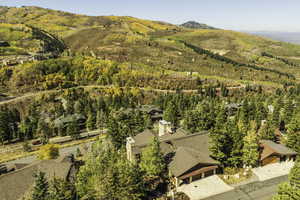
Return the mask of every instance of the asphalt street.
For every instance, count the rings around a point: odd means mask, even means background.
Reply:
[[[30,164],[37,160],[37,156],[35,155],[33,156],[24,157],[16,160],[15,160],[4,163],[2,164],[15,164],[17,163]],[[79,148],[81,144],[77,145],[75,145],[70,147],[62,148],[60,150],[60,155],[64,155],[69,154],[71,153],[76,154],[77,148]],[[95,142],[93,141],[88,143],[85,143],[89,146],[93,143]]]

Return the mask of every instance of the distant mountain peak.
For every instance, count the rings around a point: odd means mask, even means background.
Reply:
[[[216,28],[203,23],[201,23],[194,21],[189,21],[187,22],[186,22],[180,25],[181,26],[186,28],[197,29],[218,29]]]

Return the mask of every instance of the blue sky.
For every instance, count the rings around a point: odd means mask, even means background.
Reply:
[[[18,1],[12,0],[0,0],[0,5],[13,6],[31,5],[89,15],[109,15],[132,16],[146,19],[166,21],[171,23],[178,24],[189,20],[193,20],[211,25],[220,28],[236,30],[261,31],[286,31],[293,32],[300,31],[300,23],[296,22],[300,19],[300,0],[22,0]]]

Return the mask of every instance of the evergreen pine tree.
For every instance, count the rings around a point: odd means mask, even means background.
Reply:
[[[145,150],[143,150],[141,157],[140,167],[143,172],[145,172],[146,176],[152,177],[155,176],[160,176],[164,171],[166,166],[164,161],[163,156],[161,152],[159,140],[157,137],[154,137],[152,142],[150,146],[146,147]]]
[[[295,114],[290,123],[287,127],[287,138],[286,145],[290,148],[298,152],[300,152],[300,113],[296,114],[296,116]]]
[[[296,200],[300,199],[300,191],[298,190],[295,191],[294,189],[289,183],[285,182],[285,183],[280,184],[278,188],[278,192],[277,195],[274,196],[272,200]]]
[[[289,174],[289,179],[290,185],[296,189],[298,189],[300,193],[300,159],[298,158],[294,165]]]
[[[79,127],[76,121],[73,121],[68,125],[67,130],[67,135],[71,136],[73,139],[77,139],[79,138],[80,132]]]
[[[80,101],[76,101],[74,105],[74,112],[78,114],[80,114],[84,113],[84,106],[82,102],[83,101],[78,100]]]
[[[257,124],[260,125],[262,121],[263,120],[267,119],[268,114],[266,109],[261,101],[263,100],[259,101],[258,101],[256,106],[255,119]]]
[[[86,161],[85,165],[81,167],[77,176],[76,183],[76,188],[80,199],[94,199],[133,200],[140,200],[144,194],[143,182],[141,173],[138,166],[136,166],[136,163],[132,163],[127,160],[126,156],[123,151],[118,151],[113,148],[109,143],[98,141],[94,146],[91,153],[89,158]]]
[[[35,181],[35,182],[31,198],[31,200],[47,200],[49,196],[49,185],[44,172],[40,172],[40,171],[34,175]]]
[[[41,138],[44,144],[48,142],[48,138],[49,139],[51,135],[51,131],[48,125],[45,121],[44,119],[40,118],[38,121],[37,130],[38,134]]]
[[[105,126],[106,121],[106,117],[104,111],[102,110],[98,110],[100,111],[97,111],[96,123],[96,127],[99,129],[104,128]]]
[[[90,111],[88,113],[88,117],[86,123],[86,127],[88,131],[91,131],[96,129],[96,118],[94,114]]]
[[[49,200],[74,200],[75,198],[75,188],[73,184],[61,179],[54,178],[51,182],[50,180],[49,193]]]
[[[281,116],[281,120],[284,121],[285,124],[288,124],[292,118],[293,116],[293,112],[294,108],[293,103],[291,99],[288,99],[286,103],[285,102],[284,106]]]
[[[6,113],[2,110],[0,112],[0,141],[3,145],[4,141],[11,139],[10,138],[10,131],[7,121]]]
[[[177,126],[179,121],[178,116],[178,112],[177,107],[173,101],[170,101],[167,106],[166,109],[163,114],[163,119],[167,121],[172,123],[172,125]]]
[[[133,130],[130,128],[127,117],[125,114],[116,112],[117,113],[111,113],[107,123],[108,135],[112,143],[116,149],[119,149],[126,143],[126,139],[127,137],[132,135],[133,134]]]
[[[300,162],[298,159],[295,163],[294,167],[291,170],[289,174],[289,178],[288,182],[283,183],[279,185],[277,195],[273,197],[273,200],[296,200],[300,199]]]
[[[260,139],[269,140],[276,142],[275,128],[273,127],[272,126],[268,120],[265,124],[260,127],[258,134]]]
[[[259,148],[258,139],[256,131],[256,124],[255,126],[252,122],[250,132],[249,130],[246,136],[245,136],[243,140],[244,142],[243,151],[242,149],[243,155],[243,160],[244,166],[250,167],[254,167],[257,166],[259,158]]]
[[[241,166],[242,160],[243,139],[244,135],[239,131],[236,121],[236,119],[235,119],[227,122],[226,127],[226,131],[228,132],[230,139],[231,137],[230,154],[228,160],[226,161],[228,166],[232,167],[236,167],[236,168]]]

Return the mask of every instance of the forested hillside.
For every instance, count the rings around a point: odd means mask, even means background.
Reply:
[[[208,83],[222,82],[227,85],[256,84],[269,88],[277,88],[296,84],[299,73],[300,46],[264,39],[259,37],[231,31],[221,30],[214,30],[188,29],[166,23],[139,19],[131,17],[101,16],[97,17],[74,14],[35,7],[23,7],[19,8],[1,7],[0,25],[0,40],[11,42],[10,47],[1,47],[2,56],[17,54],[28,54],[34,50],[45,54],[50,51],[63,57],[58,60],[46,61],[55,63],[79,57],[87,62],[92,59],[96,62],[105,62],[102,60],[108,60],[120,66],[127,66],[123,68],[129,76],[119,76],[125,79],[121,85],[131,82],[128,86],[141,86],[140,82],[146,80],[147,86],[155,88],[169,88],[158,80],[168,83],[178,81],[189,82],[196,78]],[[23,80],[22,75],[35,69],[37,65],[45,65],[35,62],[29,62],[24,65],[2,68],[2,82],[11,86],[16,85],[15,76]],[[38,79],[45,81],[51,79],[56,79],[73,82],[69,85],[81,85],[73,78],[62,78],[67,75],[56,69],[41,73]],[[54,40],[41,41],[31,34],[33,28],[54,37]],[[196,86],[179,85],[179,89],[197,89]],[[35,90],[29,83],[25,85]],[[16,32],[19,26],[23,31]],[[36,77],[32,77],[31,81],[35,82]],[[48,49],[53,45],[57,49]],[[91,83],[99,84],[93,79]],[[135,77],[132,82],[129,77]],[[66,52],[61,54],[62,49]],[[88,69],[79,68],[84,71]]]

